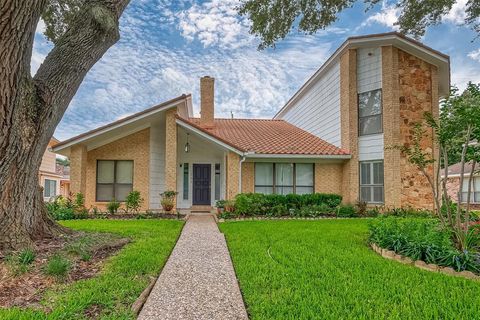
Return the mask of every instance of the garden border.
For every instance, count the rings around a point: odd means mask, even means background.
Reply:
[[[423,270],[434,272],[441,273],[454,276],[466,278],[467,279],[480,281],[480,277],[474,273],[470,271],[465,270],[460,272],[455,271],[452,267],[445,267],[439,266],[435,264],[428,264],[421,260],[415,260],[415,261],[408,257],[403,256],[398,254],[394,251],[388,250],[380,247],[374,243],[370,243],[370,248],[384,258],[391,260],[394,260],[403,264],[411,265]]]
[[[340,220],[351,219],[368,219],[373,217],[338,217],[332,216],[310,217],[268,217],[256,216],[258,217],[253,216],[255,217],[251,217],[229,218],[230,219],[219,218],[218,221],[219,223],[228,222],[244,221],[273,220],[319,220],[332,219],[330,220],[336,219]]]

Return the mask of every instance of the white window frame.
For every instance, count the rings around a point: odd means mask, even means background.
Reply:
[[[281,162],[276,163],[270,162],[265,163],[272,165],[273,173],[272,180],[272,184],[264,185],[260,185],[254,184],[254,192],[259,193],[262,192],[257,192],[257,188],[272,188],[272,194],[282,194],[277,192],[277,188],[278,189],[286,187],[292,187],[292,194],[297,194],[297,187],[304,188],[311,188],[312,194],[315,193],[315,163],[298,163],[299,164],[308,164],[312,166],[312,186],[306,185],[297,185],[297,178],[296,173],[297,167],[297,163],[293,163]],[[287,164],[293,166],[292,181],[293,185],[281,185],[277,183],[277,166],[281,164]],[[258,163],[255,163],[254,172],[254,176],[256,176],[257,172],[256,168]]]
[[[358,121],[358,136],[365,136],[383,133],[383,94],[382,89],[375,89],[373,90],[372,90],[361,92],[357,94],[357,101]],[[362,95],[367,93],[374,92],[375,91],[379,91],[380,93],[380,113],[372,115],[365,116],[361,116],[360,113],[360,95]],[[379,131],[378,132],[366,133],[362,133],[360,124],[362,119],[372,118],[374,117],[379,117],[380,119],[380,124],[381,126]]]
[[[471,190],[470,203],[473,204],[479,204],[480,202],[480,190],[476,190],[475,184],[475,180],[480,180],[480,176],[474,176],[472,180],[472,186]],[[465,175],[464,180],[464,184],[466,184],[466,186],[464,185],[461,198],[462,203],[466,203],[466,199],[468,194],[468,183],[469,177]]]
[[[374,163],[382,163],[383,169],[384,171],[384,160],[370,160],[368,161],[359,161],[359,197],[360,201],[365,201],[366,203],[377,204],[383,204],[385,201],[385,190],[384,186],[385,176],[383,171],[383,179],[382,183],[374,183]],[[362,184],[362,164],[369,164],[370,178],[370,184]],[[382,201],[374,201],[374,189],[382,186]],[[370,188],[370,197],[369,201],[362,198],[362,188]]]
[[[43,193],[44,198],[49,198],[56,197],[57,195],[57,180],[49,179],[45,178],[44,181],[44,195]],[[51,183],[53,182],[54,188],[53,195],[51,194],[47,195],[47,180],[50,184]],[[48,188],[49,193],[51,192],[50,188]]]

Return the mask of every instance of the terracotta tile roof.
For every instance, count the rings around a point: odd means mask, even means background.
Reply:
[[[215,119],[213,128],[208,128],[201,126],[199,118],[188,118],[190,119],[178,118],[183,121],[209,134],[227,144],[243,152],[249,151],[261,154],[329,155],[348,155],[349,153],[283,120],[257,119]]]

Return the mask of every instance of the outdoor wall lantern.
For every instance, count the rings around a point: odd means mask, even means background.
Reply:
[[[185,153],[189,153],[190,151],[189,135],[189,133],[187,133],[187,142],[185,144],[184,149]]]

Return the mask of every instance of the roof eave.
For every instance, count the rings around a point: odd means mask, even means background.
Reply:
[[[344,51],[353,47],[358,48],[362,43],[365,47],[379,41],[390,41],[393,45],[401,43],[416,49],[420,52],[426,53],[437,60],[437,63],[431,63],[434,61],[426,61],[438,67],[441,62],[447,65],[441,71],[441,75],[439,71],[439,79],[445,79],[443,84],[439,83],[439,96],[444,96],[448,94],[450,89],[450,57],[415,40],[405,36],[397,32],[390,32],[388,33],[384,33],[360,36],[350,37],[342,43],[320,68],[313,74],[273,117],[275,120],[288,110],[317,80],[326,70],[331,67],[332,63],[338,59]],[[410,53],[415,54],[408,50],[404,50]]]
[[[105,133],[110,131],[121,127],[125,125],[152,115],[166,110],[172,108],[176,106],[183,101],[184,103],[191,95],[183,95],[167,101],[151,108],[147,109],[125,118],[108,124],[73,137],[57,144],[51,147],[51,150],[56,153],[62,154],[64,152],[69,148],[74,145],[85,141],[94,137]]]

